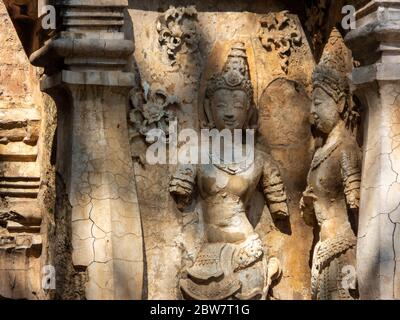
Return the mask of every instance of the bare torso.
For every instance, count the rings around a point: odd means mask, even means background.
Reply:
[[[198,184],[202,202],[208,242],[226,242],[233,243],[243,241],[255,234],[254,229],[250,223],[246,215],[246,208],[259,182],[262,175],[264,161],[261,152],[255,151],[254,161],[235,166],[224,166],[212,164],[200,166],[198,172]],[[230,174],[235,171],[235,174]]]

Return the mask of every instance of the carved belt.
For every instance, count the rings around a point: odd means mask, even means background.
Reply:
[[[356,245],[356,238],[351,230],[346,229],[346,231],[339,234],[332,238],[319,243],[315,250],[315,255],[313,261],[313,267],[320,271],[324,268],[329,264],[331,260],[339,254],[343,253]]]
[[[263,254],[262,243],[257,234],[255,234],[239,245],[224,243],[206,243],[200,251],[193,267],[186,269],[190,278],[181,280],[180,285],[181,289],[192,298],[200,300],[205,299],[225,299],[236,293],[242,286],[241,281],[236,278],[234,272],[249,266],[260,258]]]
[[[311,287],[312,295],[316,297],[319,286],[320,276],[322,272],[331,262],[335,258],[339,255],[345,252],[356,245],[356,240],[357,240],[355,236],[350,228],[346,228],[345,231],[337,235],[333,238],[318,243],[314,251],[313,263],[311,275]]]

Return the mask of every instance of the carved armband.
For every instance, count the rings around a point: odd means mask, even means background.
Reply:
[[[343,180],[344,191],[346,198],[347,203],[351,209],[355,209],[359,208],[360,191],[361,177],[361,173],[358,154],[354,151],[342,153],[340,161],[342,178]]]
[[[281,216],[288,216],[287,197],[284,186],[282,178],[278,166],[273,162],[271,161],[266,163],[264,167],[262,183],[263,183],[263,191],[267,201],[271,214],[275,214]]]
[[[178,167],[176,173],[172,177],[170,182],[169,189],[170,193],[174,196],[178,205],[178,208],[182,209],[190,203],[195,183],[196,173],[195,167],[192,165],[182,165]]]

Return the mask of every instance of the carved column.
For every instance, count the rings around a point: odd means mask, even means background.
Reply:
[[[141,299],[143,282],[143,249],[140,212],[137,199],[135,179],[130,154],[127,126],[127,104],[128,94],[135,82],[134,73],[124,72],[129,58],[133,52],[133,42],[126,39],[123,31],[124,21],[124,10],[128,4],[127,0],[69,0],[57,2],[57,10],[62,16],[62,31],[42,48],[30,56],[32,64],[44,66],[47,74],[42,83],[42,89],[52,95],[58,106],[57,170],[63,181],[70,208],[72,243],[72,262],[75,270],[86,274],[84,290],[86,299]]]
[[[357,88],[357,94],[361,99],[366,109],[364,141],[364,156],[358,241],[357,250],[357,270],[361,299],[400,299],[400,147],[400,0],[383,1],[379,0],[369,1],[355,1],[357,6],[357,28],[349,33],[346,38],[348,44],[353,51],[354,58],[360,62],[360,66],[353,71],[352,79]]]
[[[0,41],[2,45],[0,51],[0,299],[42,299],[46,296],[41,287],[41,272],[45,259],[44,250],[45,246],[43,218],[43,210],[41,205],[40,188],[43,182],[43,173],[41,165],[43,154],[44,135],[40,132],[44,121],[41,109],[41,101],[34,93],[36,86],[32,84],[36,79],[22,46],[19,41],[17,33],[7,12],[5,4],[0,1],[0,18],[1,24]]]

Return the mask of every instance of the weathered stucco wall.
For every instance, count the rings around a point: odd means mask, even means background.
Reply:
[[[2,45],[0,52],[0,203],[0,243],[0,297],[11,298],[43,299],[48,296],[42,289],[42,267],[48,263],[48,248],[47,234],[51,225],[53,202],[55,191],[53,187],[54,171],[50,163],[55,127],[55,108],[52,100],[44,96],[40,90],[39,81],[41,70],[32,66],[28,59],[4,4],[0,2],[0,22],[2,26],[0,34],[0,41]]]
[[[245,2],[217,1],[169,1],[164,3],[157,1],[130,1],[129,12],[132,22],[135,45],[135,63],[143,83],[153,91],[160,90],[178,99],[177,109],[179,128],[200,128],[198,116],[202,109],[206,83],[211,75],[221,71],[231,45],[238,41],[244,42],[249,60],[251,80],[255,89],[255,101],[260,114],[260,131],[283,171],[284,181],[289,191],[290,221],[276,224],[269,218],[257,216],[253,218],[257,232],[263,237],[264,245],[282,262],[283,274],[279,282],[273,289],[273,295],[279,299],[310,299],[310,255],[313,239],[313,231],[301,219],[298,204],[305,186],[307,173],[312,153],[311,134],[308,123],[308,115],[310,106],[311,74],[314,67],[314,59],[298,17],[290,15],[291,25],[283,28],[282,33],[273,34],[279,42],[283,36],[292,41],[290,31],[295,30],[300,38],[298,43],[290,45],[290,53],[279,54],[278,49],[265,50],[261,41],[262,19],[277,25],[272,19],[264,16],[270,12],[279,12],[289,8],[281,1],[255,1],[250,4]],[[148,299],[175,299],[181,297],[178,284],[182,271],[193,263],[203,240],[201,208],[193,206],[180,213],[168,192],[169,178],[175,167],[166,165],[154,166],[136,164],[136,173],[145,244]],[[195,5],[195,14],[185,20],[189,29],[195,28],[188,51],[180,50],[174,51],[170,60],[159,41],[160,34],[157,30],[157,20],[168,10],[170,5],[182,7]],[[139,149],[136,141],[133,145],[134,152]],[[293,119],[284,114],[299,115]]]
[[[343,38],[347,31],[340,25],[344,1],[311,0],[307,1],[119,0],[71,0],[58,7],[58,30],[54,32],[41,28],[36,1],[7,0],[0,3],[0,267],[0,298],[24,299],[173,299],[215,297],[243,298],[258,295],[270,299],[352,299],[360,294],[361,298],[399,298],[399,225],[397,150],[399,74],[397,33],[399,29],[399,1],[353,1],[358,8],[358,27],[347,34],[348,51]],[[240,108],[246,109],[244,127],[258,129],[255,161],[248,168],[245,163],[223,166],[182,166],[172,163],[152,165],[145,156],[150,144],[149,129],[160,128],[166,132],[176,118],[178,130],[217,127],[211,107],[215,107],[214,96],[217,90],[228,119]],[[53,266],[56,272],[56,290],[43,290],[43,273],[51,272]],[[363,162],[359,146],[364,131]],[[360,212],[357,255],[356,261],[358,208]],[[376,21],[385,32],[375,33]],[[175,143],[173,136],[169,136],[169,147]],[[344,287],[345,279],[352,280],[349,287]]]

